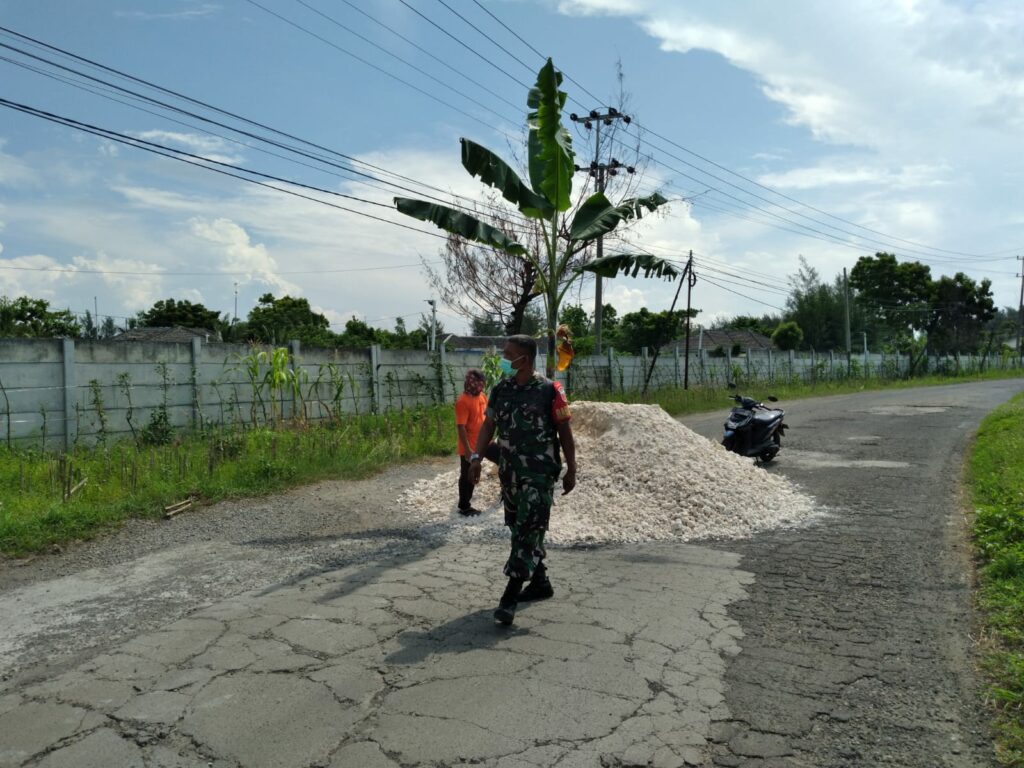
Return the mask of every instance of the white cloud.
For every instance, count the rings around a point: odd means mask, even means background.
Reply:
[[[243,279],[261,283],[277,293],[297,295],[301,293],[299,286],[278,274],[279,266],[264,244],[251,242],[249,235],[243,227],[230,219],[220,218],[212,220],[196,217],[188,221],[189,230],[194,237],[214,246],[212,257],[209,262],[212,271],[221,271],[233,273],[244,273]]]
[[[167,145],[178,145],[187,151],[215,162],[231,164],[239,164],[244,157],[238,153],[239,146],[233,143],[216,136],[161,130],[148,130],[134,133],[137,138],[153,143]]]
[[[188,21],[212,15],[220,11],[222,6],[212,3],[202,3],[193,7],[175,11],[157,12],[133,10],[114,10],[114,17],[144,20],[181,20]]]

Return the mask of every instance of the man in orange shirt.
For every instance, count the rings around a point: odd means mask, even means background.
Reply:
[[[459,396],[455,404],[455,411],[458,440],[458,451],[460,459],[460,475],[458,483],[459,498],[458,507],[459,513],[466,516],[479,515],[481,511],[470,505],[475,485],[470,475],[470,458],[474,453],[480,429],[484,421],[488,398],[482,393],[486,382],[484,374],[478,369],[473,368],[466,373],[464,381],[464,393]]]

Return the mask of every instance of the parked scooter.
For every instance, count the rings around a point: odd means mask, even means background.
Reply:
[[[739,405],[732,408],[728,419],[725,423],[722,444],[727,450],[744,456],[755,457],[762,463],[767,463],[774,459],[781,448],[781,439],[787,427],[783,420],[785,410],[769,407],[751,398],[734,394],[729,397]],[[777,398],[770,395],[767,399],[771,402],[778,402]],[[735,384],[730,383],[729,388],[735,388]]]

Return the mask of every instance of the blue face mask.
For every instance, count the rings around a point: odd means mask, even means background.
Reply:
[[[499,362],[500,368],[502,375],[507,377],[515,374],[516,370],[513,366],[514,362],[525,356],[521,356],[512,360],[502,357]]]

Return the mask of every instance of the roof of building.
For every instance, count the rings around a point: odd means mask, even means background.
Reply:
[[[205,341],[220,341],[220,334],[213,330],[198,328],[190,328],[182,326],[174,326],[170,327],[141,327],[128,329],[111,338],[115,341],[183,342],[190,342],[194,338],[199,338]]]

